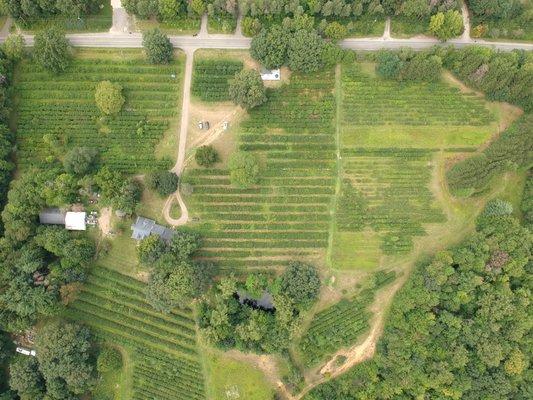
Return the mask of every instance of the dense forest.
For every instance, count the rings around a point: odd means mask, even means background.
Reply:
[[[489,204],[486,210],[478,219],[476,232],[457,247],[439,253],[429,262],[421,262],[395,299],[386,324],[385,331],[374,358],[354,368],[344,376],[320,386],[307,396],[308,400],[337,399],[376,399],[438,398],[473,399],[531,399],[532,380],[527,368],[531,355],[531,316],[529,312],[531,291],[531,235],[528,229],[520,225],[517,219],[509,215],[509,207],[494,207]]]

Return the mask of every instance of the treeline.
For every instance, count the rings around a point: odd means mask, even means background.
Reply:
[[[473,88],[483,91],[490,100],[510,102],[521,107],[526,111],[533,110],[533,94],[531,90],[533,83],[533,53],[517,50],[509,52],[496,51],[490,48],[478,46],[469,46],[462,49],[448,50],[444,58],[444,66],[449,69],[459,78]]]
[[[80,17],[95,13],[99,11],[101,2],[97,0],[16,0],[0,0],[0,4],[7,10],[8,14],[22,24],[33,22],[37,20],[49,18],[55,15],[61,15],[72,19],[76,19]]]
[[[519,39],[530,39],[532,32],[531,25],[533,22],[533,4],[531,1],[517,0],[495,1],[491,0],[468,0],[467,3],[472,18],[473,28],[472,33],[473,37],[481,37],[485,36],[494,37],[509,37]]]
[[[441,79],[443,62],[442,56],[437,48],[427,51],[416,52],[409,48],[405,48],[398,51],[381,51],[375,56],[376,66],[376,73],[383,78],[401,81],[420,81],[433,82]]]
[[[482,216],[477,223],[477,231],[457,247],[437,254],[430,263],[420,264],[394,300],[383,334],[374,357],[352,369],[341,377],[319,386],[306,396],[305,400],[348,399],[438,399],[449,398],[469,400],[486,399],[530,399],[532,380],[529,367],[531,354],[530,271],[531,246],[530,232],[508,214],[491,212]]]
[[[122,5],[127,12],[143,19],[155,17],[163,21],[171,21],[177,18],[188,17],[193,17],[197,18],[206,12],[211,16],[228,16],[226,15],[236,16],[238,8],[236,0],[194,0],[190,1],[186,0],[122,0]]]
[[[482,152],[460,161],[452,166],[446,175],[448,185],[452,194],[459,196],[469,196],[486,188],[494,176],[508,170],[528,166],[533,162],[533,118],[532,114],[526,114],[509,127],[501,136]]]

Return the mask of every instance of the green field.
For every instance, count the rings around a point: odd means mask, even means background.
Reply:
[[[248,118],[240,125],[239,148],[256,154],[261,160],[261,179],[258,186],[248,189],[238,189],[231,186],[227,169],[195,169],[188,172],[184,180],[194,186],[194,193],[188,200],[192,216],[199,219],[199,224],[203,231],[204,246],[199,255],[204,258],[216,260],[225,268],[233,269],[244,267],[274,267],[282,265],[295,257],[305,257],[324,252],[327,247],[331,205],[335,189],[335,157],[334,100],[333,91],[335,79],[334,70],[310,75],[292,75],[290,84],[268,92],[269,102],[251,111]]]
[[[482,98],[472,93],[465,93],[444,81],[433,83],[400,83],[377,78],[368,64],[353,64],[342,68],[339,98],[340,187],[335,216],[335,230],[332,241],[331,261],[333,266],[340,269],[371,269],[383,255],[407,254],[412,250],[414,238],[425,235],[427,225],[447,221],[431,185],[435,169],[443,152],[472,151],[490,138],[494,128],[495,117]]]
[[[229,85],[229,80],[235,76],[235,73],[241,71],[243,67],[242,61],[217,59],[197,59],[194,64],[193,77],[192,81],[191,94],[195,97],[203,101],[209,102],[226,101],[230,100],[228,91]]]
[[[138,400],[160,399],[165,400],[196,400],[205,399],[204,378],[196,341],[196,327],[192,311],[188,309],[176,310],[170,314],[163,314],[154,310],[145,300],[144,284],[136,280],[104,268],[94,267],[86,283],[74,302],[67,308],[66,315],[91,327],[100,339],[125,348],[131,355],[133,363],[133,399]]]
[[[178,113],[183,62],[181,57],[170,65],[156,66],[148,64],[142,57],[140,51],[122,51],[116,59],[107,51],[80,51],[64,74],[53,76],[42,70],[34,63],[25,60],[17,71],[15,88],[18,116],[17,138],[19,166],[24,169],[32,165],[43,167],[64,155],[67,150],[78,145],[98,149],[102,163],[125,172],[134,173],[166,167],[171,163],[169,159],[172,153],[160,155],[165,158],[156,158],[154,151]],[[105,79],[122,84],[126,103],[118,116],[103,119],[94,101],[95,84]]]

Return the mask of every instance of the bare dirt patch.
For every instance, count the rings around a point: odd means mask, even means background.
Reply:
[[[108,236],[111,232],[111,223],[112,211],[111,207],[105,207],[100,210],[100,214],[98,218],[98,224],[103,236]]]

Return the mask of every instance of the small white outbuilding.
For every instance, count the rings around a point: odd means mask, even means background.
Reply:
[[[67,230],[82,231],[86,230],[86,212],[66,212],[65,219],[65,227]]]
[[[280,69],[276,69],[270,70],[262,68],[260,72],[261,77],[263,81],[277,81],[281,79],[281,74]]]

